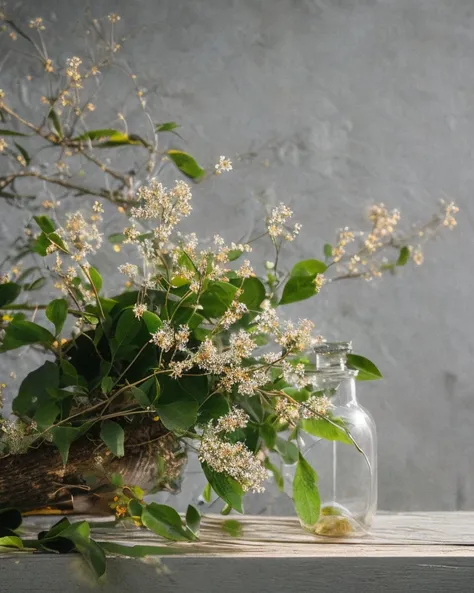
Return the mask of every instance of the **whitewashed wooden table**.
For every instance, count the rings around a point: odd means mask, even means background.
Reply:
[[[222,522],[228,518],[210,516],[203,519],[200,543],[178,544],[179,554],[160,558],[152,557],[143,561],[115,557],[109,560],[107,579],[99,585],[93,582],[78,555],[0,555],[0,593],[82,593],[91,591],[91,586],[103,592],[162,593],[302,593],[312,591],[319,593],[474,593],[474,513],[456,513],[379,514],[371,534],[363,538],[340,539],[318,538],[302,531],[295,518],[269,517],[231,517],[241,520],[242,534],[237,538],[227,535],[222,528]],[[100,541],[114,541],[129,545],[144,544],[163,545],[163,541],[149,533],[118,529],[103,529],[95,537]]]

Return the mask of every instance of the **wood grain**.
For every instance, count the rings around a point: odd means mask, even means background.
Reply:
[[[295,518],[241,516],[242,536],[234,539],[223,531],[222,522],[227,519],[217,516],[204,517],[200,541],[192,544],[172,544],[178,555],[141,561],[110,558],[107,582],[99,589],[105,593],[116,593],[124,591],[172,593],[221,593],[224,587],[226,593],[279,593],[316,591],[320,593],[461,593],[474,592],[474,513],[416,513],[378,516],[372,532],[365,537],[338,540],[314,536],[301,530]],[[60,556],[2,555],[0,559],[0,593],[25,593],[33,590],[37,593],[84,593],[90,590],[92,581],[79,557],[74,555]],[[104,525],[97,532],[96,539],[127,544],[152,544],[163,545],[163,541],[148,532],[133,529],[111,528]],[[29,518],[25,531],[32,533],[52,522],[50,517]]]

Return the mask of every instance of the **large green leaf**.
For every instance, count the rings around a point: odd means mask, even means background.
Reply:
[[[117,341],[117,346],[119,346],[125,342],[129,344],[131,343],[140,329],[141,325],[140,320],[136,318],[132,308],[126,308],[121,314],[115,330],[115,337]]]
[[[162,322],[160,318],[154,313],[150,311],[144,311],[142,318],[147,328],[150,333],[154,333],[162,327]]]
[[[168,150],[167,153],[168,157],[172,160],[175,165],[183,174],[192,179],[197,180],[205,174],[205,170],[199,166],[195,159],[188,154],[184,152],[177,150]]]
[[[12,282],[8,282],[0,285],[0,308],[5,305],[7,305],[15,301],[15,300],[19,295],[21,291],[21,286],[18,284]]]
[[[21,319],[13,319],[6,328],[2,348],[1,346],[0,351],[7,351],[31,344],[38,343],[49,345],[53,343],[55,339],[54,335],[44,328],[35,323]]]
[[[68,313],[68,302],[64,299],[56,299],[51,301],[47,307],[45,313],[47,318],[52,322],[55,327],[56,335],[59,335],[63,327],[67,317]]]
[[[88,274],[93,285],[97,293],[101,293],[100,292],[102,288],[103,281],[101,276],[99,272],[94,267],[90,266],[88,270]]]
[[[38,215],[33,217],[36,222],[41,230],[42,231],[47,234],[52,233],[56,230],[56,226],[54,223],[48,216],[44,215]]]
[[[300,453],[293,482],[293,499],[296,512],[303,524],[310,527],[316,524],[319,518],[320,512],[320,498],[317,486],[317,474],[304,458]]]
[[[164,426],[169,430],[185,431],[194,425],[197,420],[198,408],[198,404],[192,396],[182,391],[177,391],[174,397],[167,394],[159,398],[156,409]]]
[[[38,406],[34,416],[34,420],[40,430],[44,430],[53,425],[60,412],[60,409],[56,403],[52,401],[46,401]]]
[[[22,382],[19,389],[18,394],[12,403],[13,412],[18,416],[25,416],[32,417],[39,405],[44,403],[50,401],[49,389],[57,389],[59,386],[59,369],[57,365],[52,362],[47,361],[40,367],[29,373]]]
[[[291,269],[290,277],[310,277],[314,278],[318,274],[323,273],[327,270],[327,266],[325,263],[315,259],[308,259],[299,262],[293,266],[292,271]]]
[[[327,269],[327,265],[318,260],[312,259],[308,259],[297,263],[291,270],[290,277],[286,283],[283,290],[282,297],[279,304],[281,305],[296,302],[307,299],[313,296],[318,292],[314,282],[318,274],[324,273]]]
[[[222,316],[227,310],[234,299],[237,289],[236,287],[229,283],[214,281],[216,282],[210,282],[206,291],[201,296],[199,302],[203,309],[202,314],[208,318],[214,318]]]
[[[90,538],[90,527],[86,520],[72,524],[61,532],[61,537],[68,539],[73,542],[75,547],[88,563],[94,571],[99,578],[106,572],[106,562],[105,553],[97,542]]]
[[[302,430],[314,436],[324,439],[334,441],[340,441],[347,444],[353,444],[353,442],[347,433],[342,427],[338,426],[336,422],[330,422],[329,420],[321,418],[309,418],[301,421],[301,426]]]
[[[23,546],[23,542],[20,537],[12,535],[8,536],[0,537],[0,549],[3,548],[8,548],[23,549],[24,545]]]
[[[38,237],[35,242],[32,248],[34,252],[44,257],[44,256],[48,255],[48,248],[52,245],[59,247],[62,251],[67,252],[64,242],[58,234],[54,232],[48,233],[42,232]]]
[[[251,277],[243,280],[239,279],[235,279],[231,281],[232,284],[240,288],[241,287],[243,292],[239,299],[239,301],[245,304],[250,311],[257,311],[265,298],[266,294],[265,288],[262,282],[257,277]]]
[[[201,463],[203,471],[209,483],[218,496],[223,499],[226,503],[238,512],[243,513],[242,499],[243,497],[243,490],[240,484],[232,477],[225,473],[214,471],[207,463]]]
[[[201,520],[201,515],[199,511],[192,505],[188,505],[186,513],[186,524],[187,528],[191,530],[193,534],[197,537],[199,533],[200,526]]]
[[[115,456],[120,457],[124,457],[124,430],[119,424],[113,421],[107,420],[101,426],[100,436],[106,445]]]
[[[362,356],[354,354],[347,354],[347,364],[348,368],[358,371],[357,380],[362,381],[377,380],[383,378],[382,374],[373,362],[366,358]]]
[[[82,435],[81,429],[67,426],[58,426],[51,430],[53,444],[58,448],[64,465],[66,465],[68,460],[70,445]]]
[[[275,440],[275,448],[278,452],[285,463],[290,465],[296,463],[298,459],[299,452],[297,446],[291,441],[289,441],[278,436]]]
[[[156,503],[150,503],[143,509],[141,517],[143,525],[158,535],[167,539],[178,541],[184,541],[194,539],[193,534],[184,529],[181,518],[175,509],[169,506]]]

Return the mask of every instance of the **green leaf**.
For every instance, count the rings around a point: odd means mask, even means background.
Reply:
[[[284,488],[284,481],[282,473],[270,460],[267,456],[264,462],[265,468],[272,472],[273,476],[274,476],[275,482],[279,490],[283,492]]]
[[[341,427],[323,418],[311,418],[302,420],[300,424],[302,430],[314,436],[324,439],[334,441],[339,441],[351,445],[353,442],[345,430]]]
[[[47,401],[39,405],[34,416],[34,420],[37,424],[40,430],[44,430],[48,428],[53,425],[60,412],[59,407],[52,401]]]
[[[47,361],[40,367],[29,373],[22,382],[17,395],[12,403],[13,412],[18,416],[25,416],[32,417],[34,413],[39,405],[50,400],[48,389],[57,389],[59,386],[59,369],[53,362]]]
[[[2,547],[6,547],[19,549],[23,549],[24,547],[23,543],[20,537],[16,536],[6,536],[4,537],[0,537],[0,550]]]
[[[176,166],[183,174],[192,179],[196,180],[200,178],[205,174],[205,170],[200,167],[197,163],[193,157],[186,153],[178,150],[168,150],[167,153],[168,157],[173,161]]]
[[[311,394],[308,390],[304,389],[299,389],[291,387],[286,387],[281,390],[288,395],[293,399],[300,403],[305,402],[309,398]]]
[[[63,133],[61,123],[57,112],[53,109],[51,109],[48,115],[48,119],[50,119],[57,134],[60,139],[64,138],[63,137]]]
[[[209,482],[207,482],[202,494],[202,497],[206,503],[210,503],[212,499],[212,490],[211,486]]]
[[[25,137],[28,135],[26,134],[20,133],[12,130],[4,129],[0,129],[0,136],[20,136]]]
[[[203,404],[200,405],[199,410],[199,424],[205,424],[211,420],[215,420],[222,416],[226,415],[230,410],[228,400],[220,394],[214,394],[214,395],[205,400]]]
[[[233,519],[229,519],[222,522],[221,528],[224,532],[232,537],[241,537],[243,533],[243,528],[242,523],[237,520]]]
[[[8,325],[6,329],[2,347],[0,349],[3,352],[27,345],[37,343],[41,343],[49,345],[53,343],[55,338],[48,330],[32,322],[25,320],[14,318]]]
[[[100,141],[105,140],[112,136],[120,134],[120,132],[116,130],[112,129],[99,129],[97,130],[92,130],[88,131],[77,137],[73,138],[73,141],[90,140],[96,140]]]
[[[42,232],[36,240],[33,246],[32,250],[42,256],[48,255],[48,248],[52,245],[59,247],[61,251],[68,253],[68,252],[64,243],[57,233],[51,233],[47,234]]]
[[[53,444],[58,448],[64,465],[67,464],[70,446],[76,440],[82,435],[81,429],[67,426],[58,426],[51,430]]]
[[[156,410],[163,424],[168,430],[175,431],[185,431],[195,424],[197,420],[198,408],[198,404],[193,397],[185,392],[177,392],[173,399],[173,395],[160,397],[156,406]]]
[[[195,538],[183,528],[182,522],[180,517],[176,510],[169,506],[155,503],[149,503],[143,510],[141,518],[143,525],[158,535],[167,539],[178,541],[185,541]]]
[[[227,504],[240,513],[243,513],[242,499],[243,497],[243,490],[240,484],[233,478],[227,474],[214,471],[208,464],[202,462],[203,471],[209,483],[218,496],[226,502]]]
[[[331,244],[326,243],[324,246],[323,251],[326,258],[331,258],[333,255],[333,248]]]
[[[243,280],[239,279],[231,281],[233,285],[242,286],[243,293],[238,300],[246,305],[249,311],[257,311],[265,298],[266,294],[265,288],[262,282],[257,277],[251,277]]]
[[[139,331],[141,325],[140,320],[136,318],[132,308],[126,308],[121,314],[118,321],[115,332],[115,337],[119,347],[123,342],[131,343],[134,338]]]
[[[261,437],[265,444],[270,450],[274,449],[276,442],[277,435],[274,427],[268,424],[264,424],[259,427],[260,438]]]
[[[26,291],[38,290],[43,287],[46,283],[47,282],[46,278],[42,277],[40,277],[32,282],[24,285],[23,288]]]
[[[127,238],[125,234],[123,233],[114,233],[108,236],[108,241],[113,244],[119,244],[123,243],[126,239]]]
[[[142,408],[146,409],[151,406],[151,403],[149,399],[147,394],[141,389],[135,386],[131,386],[130,390],[135,400]]]
[[[101,383],[101,391],[105,394],[109,394],[112,389],[114,382],[113,378],[109,376],[106,376],[102,378]]]
[[[320,498],[317,486],[317,474],[300,453],[296,469],[293,484],[293,499],[296,512],[303,524],[310,527],[316,524],[319,518],[320,512]]]
[[[197,509],[192,505],[188,505],[186,513],[186,525],[191,531],[195,536],[198,536],[200,527],[201,519],[201,515]]]
[[[366,358],[362,356],[353,354],[347,354],[347,365],[350,369],[359,371],[357,376],[357,380],[362,381],[377,380],[383,378],[383,376],[375,364]]]
[[[99,578],[106,572],[106,561],[105,554],[99,544],[90,538],[90,525],[85,521],[72,524],[61,532],[61,537],[68,539],[74,543],[75,547],[88,563],[94,571]]]
[[[88,272],[88,274],[93,285],[94,286],[97,293],[100,293],[102,286],[103,283],[102,278],[100,274],[94,267],[90,266]]]
[[[12,282],[8,282],[0,285],[0,308],[13,302],[14,302],[21,292],[21,286],[18,284]]]
[[[203,309],[202,314],[209,318],[214,318],[222,316],[227,310],[234,299],[237,289],[236,287],[229,283],[214,281],[216,282],[210,282],[206,291],[201,296],[199,302]]]
[[[292,442],[277,436],[275,443],[275,448],[280,455],[284,463],[290,465],[296,463],[298,459],[299,452],[297,446]]]
[[[170,132],[180,127],[176,122],[167,122],[165,123],[160,123],[155,125],[155,132],[159,133],[160,132]]]
[[[102,423],[100,434],[101,438],[113,454],[118,457],[124,457],[124,430],[119,424],[113,421],[108,420]]]
[[[144,506],[136,499],[132,499],[128,504],[128,510],[130,515],[135,518],[141,518],[143,512]]]
[[[142,316],[142,318],[147,328],[150,333],[154,333],[163,326],[162,322],[160,318],[154,313],[150,311],[145,311]]]
[[[230,262],[237,260],[243,253],[243,251],[238,249],[233,249],[235,250],[230,250],[228,253],[228,257]]]
[[[410,258],[410,251],[409,247],[405,246],[403,246],[400,250],[399,256],[396,263],[397,266],[402,266],[406,265]]]
[[[134,558],[145,558],[149,556],[160,556],[178,554],[182,554],[182,550],[176,548],[174,549],[168,546],[142,545],[125,545],[112,542],[100,542],[101,548],[108,554],[110,554]]]
[[[289,279],[285,284],[281,299],[279,303],[281,305],[293,303],[310,298],[318,293],[314,282],[314,278],[306,277],[295,277]]]
[[[327,265],[319,260],[309,259],[298,262],[291,270],[290,277],[294,278],[299,277],[309,277],[313,278],[320,273],[324,273],[327,269]]]
[[[327,269],[327,265],[318,260],[308,259],[297,263],[292,269],[289,278],[284,287],[282,297],[279,304],[281,305],[296,302],[307,299],[315,295],[318,291],[315,285],[314,281],[317,275],[324,273]]]
[[[14,143],[15,145],[18,150],[25,161],[26,165],[29,165],[31,161],[31,158],[28,152],[22,146],[15,142]]]
[[[55,327],[56,332],[56,336],[60,334],[66,320],[68,313],[68,302],[64,299],[56,299],[51,301],[47,307],[45,313],[48,320],[52,322]]]
[[[33,217],[36,222],[41,230],[42,231],[47,234],[53,233],[56,229],[56,225],[54,223],[48,216],[44,215],[39,215]]]

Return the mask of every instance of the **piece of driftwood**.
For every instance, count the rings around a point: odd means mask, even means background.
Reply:
[[[116,593],[124,591],[172,593],[222,593],[296,593],[310,591],[322,593],[452,593],[474,592],[474,513],[422,513],[378,515],[372,532],[363,538],[332,539],[314,536],[301,530],[296,519],[280,517],[231,517],[240,520],[242,532],[239,538],[230,537],[221,526],[226,519],[215,515],[204,518],[199,543],[173,544],[179,554],[143,562],[121,558],[110,558],[107,579],[100,589],[106,593]],[[91,579],[78,556],[56,556],[4,555],[0,558],[0,593],[25,593],[33,590],[37,593],[83,593],[90,591]],[[162,540],[146,531],[104,528],[95,535],[99,541],[114,541],[129,545],[144,544],[164,545]],[[45,517],[28,521],[27,529],[32,532],[45,526]]]

